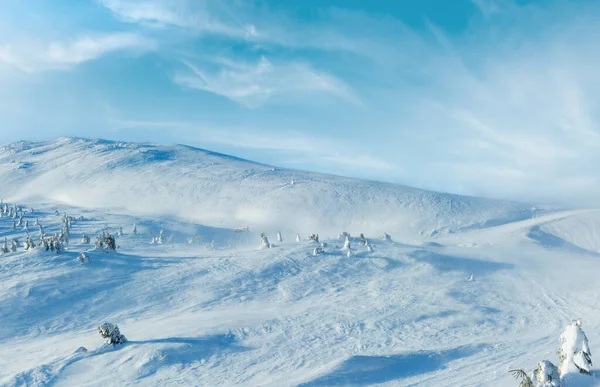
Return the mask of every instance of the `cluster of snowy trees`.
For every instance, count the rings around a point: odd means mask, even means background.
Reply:
[[[349,257],[353,256],[354,250],[352,247],[352,242],[351,235],[345,231],[339,234],[338,238],[344,240],[344,244],[341,250],[339,246],[336,247],[339,249]],[[324,253],[325,249],[329,245],[325,242],[320,242],[318,234],[312,233],[305,240],[316,243],[320,245],[314,248],[313,255],[318,255]],[[260,240],[259,249],[273,248],[274,246],[269,240],[265,233],[260,233]],[[365,237],[362,232],[359,236],[359,245],[364,247],[368,253],[374,251],[373,247]],[[283,242],[281,232],[277,232],[277,242]],[[302,242],[300,235],[296,233],[296,242]],[[385,233],[383,239],[391,241],[391,237]]]
[[[571,385],[586,383],[579,378],[591,377],[592,373],[592,367],[591,352],[587,337],[581,327],[582,323],[580,319],[569,323],[559,338],[560,346],[558,351],[559,361],[559,365],[557,368],[551,361],[545,360],[538,363],[537,367],[532,371],[530,375],[521,369],[510,370],[514,377],[521,380],[519,387],[562,387],[563,382],[569,381]]]

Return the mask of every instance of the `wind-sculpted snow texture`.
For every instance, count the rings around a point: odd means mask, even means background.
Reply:
[[[39,247],[0,254],[0,386],[235,386],[518,386],[508,370],[518,368],[531,370],[543,359],[557,359],[559,338],[568,322],[580,318],[593,354],[600,341],[600,260],[592,237],[600,231],[600,213],[588,210],[531,213],[530,206],[434,193],[391,185],[273,168],[190,148],[119,144],[101,141],[62,139],[54,142],[5,146],[0,154],[0,194],[7,202],[20,204],[30,225],[38,219],[48,235],[60,231],[64,213],[73,217],[69,241],[60,254]],[[97,330],[105,322],[116,324],[128,340],[121,345],[107,345]],[[25,240],[25,231],[13,228],[13,218],[1,217],[0,238]],[[93,248],[95,237],[105,230],[116,236],[117,251]],[[565,381],[563,387],[600,385],[593,375]],[[345,230],[351,234],[351,257],[343,251],[345,240],[336,237]],[[260,234],[264,232],[273,246],[260,250]],[[359,232],[363,232],[373,251],[360,243]],[[318,233],[322,244],[306,239],[311,233]],[[163,244],[150,244],[163,230]],[[84,233],[92,238],[91,244],[81,244]],[[89,260],[82,264],[80,252],[87,252]],[[323,246],[323,254],[312,255],[315,248]],[[391,240],[382,239],[383,231],[391,234]],[[235,226],[250,229],[234,233]]]

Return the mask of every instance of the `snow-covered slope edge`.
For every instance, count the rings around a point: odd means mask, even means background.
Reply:
[[[381,233],[385,231],[399,237],[411,238],[498,224],[530,218],[535,210],[527,205],[432,192],[396,185],[272,167],[199,149],[176,145],[163,146],[70,138],[61,138],[50,142],[21,142],[3,146],[0,150],[0,178],[4,183],[0,188],[0,196],[14,201],[51,200],[81,207],[95,208],[126,209],[128,213],[143,215],[167,215],[218,227],[235,227],[248,225],[265,229],[279,229],[302,232],[336,233],[340,231]]]

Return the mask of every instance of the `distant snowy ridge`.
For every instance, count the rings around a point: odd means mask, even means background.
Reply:
[[[537,211],[529,205],[433,192],[397,185],[272,167],[208,151],[180,145],[153,145],[70,138],[44,142],[20,142],[0,147],[0,196],[13,201],[50,200],[81,207],[119,209],[138,215],[166,215],[211,226],[228,228],[244,226],[308,233],[335,234],[341,231],[379,233],[386,232],[405,238],[415,238],[494,225],[531,218]]]

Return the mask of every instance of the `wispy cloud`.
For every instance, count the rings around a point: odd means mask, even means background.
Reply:
[[[261,106],[268,102],[271,98],[304,93],[319,93],[328,94],[354,104],[361,105],[360,101],[344,82],[329,74],[315,70],[310,64],[299,62],[281,62],[271,63],[265,56],[261,56],[256,63],[247,63],[240,61],[225,60],[218,58],[212,61],[220,64],[219,69],[215,71],[203,70],[185,59],[182,63],[188,68],[187,72],[178,74],[173,78],[176,83],[192,88],[206,91],[223,96],[251,108]]]
[[[33,43],[9,44],[0,45],[0,61],[26,72],[46,70],[66,69],[84,62],[89,61],[112,52],[124,50],[142,51],[151,49],[155,46],[152,41],[136,34],[115,34],[89,35],[66,41],[53,41],[49,43],[37,42]]]

